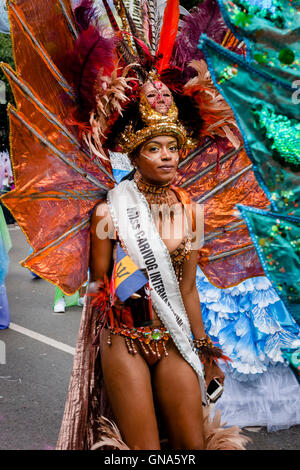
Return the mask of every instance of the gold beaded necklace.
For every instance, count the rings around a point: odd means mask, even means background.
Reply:
[[[142,193],[145,197],[149,205],[154,204],[160,205],[163,204],[167,204],[169,207],[178,202],[176,198],[174,201],[174,197],[171,187],[171,182],[165,185],[159,186],[151,183],[147,183],[143,180],[142,176],[138,170],[134,173],[134,180],[138,188]]]

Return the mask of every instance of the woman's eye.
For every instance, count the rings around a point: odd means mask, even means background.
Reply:
[[[178,149],[178,147],[176,146],[172,146],[168,149],[172,151],[177,151]]]

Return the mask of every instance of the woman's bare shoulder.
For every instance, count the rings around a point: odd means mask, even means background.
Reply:
[[[100,202],[95,206],[95,207],[92,214],[92,223],[96,223],[105,218],[108,222],[111,222],[111,217],[107,202],[108,201],[104,200]]]
[[[103,200],[96,205],[93,212],[91,220],[92,231],[95,230],[100,230],[105,232],[103,233],[107,233],[109,238],[114,239],[116,238],[116,233],[114,227],[113,221],[108,207],[107,201]]]

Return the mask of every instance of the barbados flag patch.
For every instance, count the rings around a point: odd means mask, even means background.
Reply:
[[[148,279],[144,274],[135,264],[118,243],[117,246],[117,253],[116,260],[114,268],[114,290],[119,299],[123,302],[129,298],[132,294],[136,292],[141,288],[148,283]]]

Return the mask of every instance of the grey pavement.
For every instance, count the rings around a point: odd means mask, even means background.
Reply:
[[[21,267],[19,263],[28,255],[29,247],[23,234],[17,226],[9,225],[13,246],[10,252],[10,267],[6,282],[11,318],[11,328],[0,330],[0,341],[5,342],[6,363],[0,365],[0,450],[50,450],[55,448],[57,438],[63,413],[73,359],[72,351],[66,352],[48,344],[34,337],[35,333],[60,342],[72,348],[75,348],[81,313],[81,307],[67,308],[65,314],[55,314],[52,309],[55,288],[43,279],[34,279],[29,271]],[[268,433],[265,428],[253,429],[257,432],[244,432],[254,440],[248,446],[248,450],[300,450],[300,426],[295,426],[291,429]],[[15,325],[21,326],[33,332],[31,337],[15,330]]]
[[[6,350],[6,364],[0,366],[0,450],[47,450],[55,447],[63,412],[73,360],[73,355],[63,351],[9,328],[5,330],[0,330],[0,340],[5,342]],[[52,308],[55,290],[54,286],[41,279],[34,279],[28,270],[20,266],[19,262],[28,256],[29,247],[21,230],[17,227],[9,225],[10,233],[12,238],[13,246],[10,252],[10,265],[6,283],[12,324],[21,326],[31,331],[56,340],[75,348],[81,313],[81,307],[74,307],[67,309],[65,314],[55,314]]]

